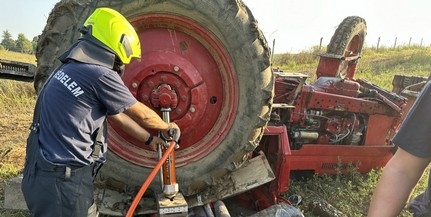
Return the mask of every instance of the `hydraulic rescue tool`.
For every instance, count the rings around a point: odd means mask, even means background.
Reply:
[[[179,147],[178,141],[179,137],[175,138],[173,137],[179,133],[177,132],[172,132],[176,130],[171,128],[168,132],[170,138],[164,138],[168,141],[164,144],[160,144],[158,149],[160,157],[162,154],[169,153],[169,155],[165,161],[163,165],[160,173],[161,177],[160,177],[163,184],[162,188],[163,192],[157,196],[157,204],[159,216],[188,216],[188,205],[183,195],[179,192],[179,188],[176,177],[175,153],[174,149],[178,149]],[[173,110],[169,107],[162,107],[161,109],[164,121],[168,123],[170,122],[170,112]],[[168,152],[168,148],[171,146],[175,146],[172,151]],[[162,137],[164,135],[161,133]]]
[[[183,195],[179,191],[179,187],[176,178],[175,154],[174,149],[179,149],[179,140],[180,132],[177,132],[174,128],[168,129],[168,137],[159,131],[159,135],[165,140],[165,144],[158,144],[158,151],[159,161],[153,171],[144,183],[135,198],[128,212],[127,216],[132,216],[137,205],[145,192],[146,189],[154,178],[156,171],[160,171],[160,179],[162,184],[161,187],[162,193],[156,196],[158,212],[159,216],[173,216],[180,217],[188,215],[188,205]],[[173,89],[167,84],[162,84],[154,90],[152,95],[153,103],[156,107],[160,107],[160,111],[162,112],[162,118],[166,123],[170,123],[170,113],[177,105],[177,95]]]

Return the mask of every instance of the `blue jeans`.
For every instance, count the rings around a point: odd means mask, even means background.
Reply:
[[[428,185],[425,191],[419,195],[412,199],[408,206],[408,210],[415,215],[412,216],[417,217],[427,217],[431,216],[431,203],[430,193],[431,195],[430,189],[430,185]],[[430,184],[430,181],[428,181],[428,184]]]

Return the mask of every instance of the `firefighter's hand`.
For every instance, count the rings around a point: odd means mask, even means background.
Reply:
[[[178,143],[179,141],[180,136],[181,132],[180,129],[176,123],[172,122],[170,123],[169,124],[168,129],[161,134],[163,138],[167,141],[172,141],[172,140]]]
[[[153,135],[152,141],[148,144],[151,148],[153,151],[157,151],[158,145],[161,144],[165,143],[165,142],[162,138],[154,136]]]

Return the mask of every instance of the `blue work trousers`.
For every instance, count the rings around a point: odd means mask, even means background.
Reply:
[[[22,190],[28,207],[32,216],[37,217],[98,217],[97,207],[94,202],[93,193],[93,165],[75,168],[53,164],[45,160],[39,150],[36,150],[40,153],[30,160],[37,162],[26,162],[22,184]]]

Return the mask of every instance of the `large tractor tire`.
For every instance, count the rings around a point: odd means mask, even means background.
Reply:
[[[110,7],[119,11],[130,21],[137,31],[141,41],[142,51],[142,59],[126,66],[126,71],[123,77],[124,82],[137,99],[148,106],[160,112],[152,98],[152,93],[162,84],[167,84],[173,89],[178,98],[178,103],[171,113],[171,120],[176,122],[182,130],[180,148],[175,151],[177,168],[176,172],[180,190],[186,196],[200,192],[223,175],[240,167],[259,143],[265,127],[269,119],[273,95],[273,77],[270,67],[270,50],[265,39],[249,9],[239,0],[112,0],[108,1],[88,0],[63,0],[55,5],[47,20],[47,24],[38,42],[36,57],[38,65],[35,78],[35,88],[38,92],[46,78],[60,62],[56,58],[60,55],[80,36],[78,30],[96,7]],[[115,126],[109,124],[108,145],[109,149],[107,162],[100,172],[102,180],[113,179],[130,187],[140,186],[148,176],[157,161],[157,153],[137,141]],[[156,178],[152,183],[154,189],[160,188],[160,181]]]
[[[345,58],[356,56],[360,56],[364,43],[367,32],[366,22],[363,18],[356,16],[349,16],[344,19],[337,28],[332,37],[327,47],[327,53],[330,54],[339,55]],[[340,70],[341,73],[336,76],[343,78],[348,75],[344,74],[347,70]]]

